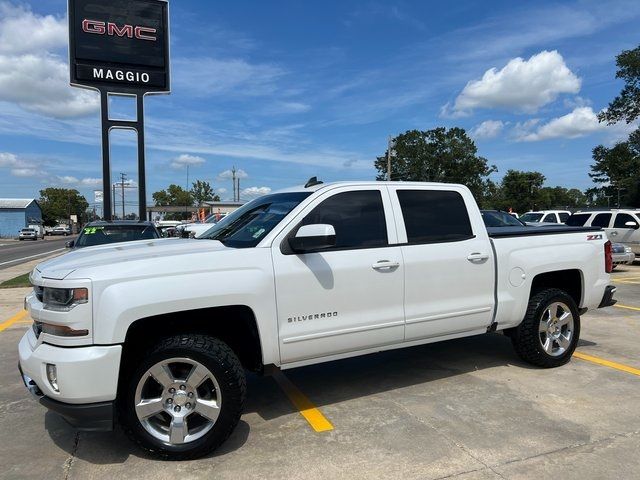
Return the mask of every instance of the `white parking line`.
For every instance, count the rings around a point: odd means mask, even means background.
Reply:
[[[38,254],[20,258],[0,263],[0,266],[8,265],[8,264],[25,261],[30,259],[52,254],[56,252],[65,250],[65,248],[62,248],[58,249]]]

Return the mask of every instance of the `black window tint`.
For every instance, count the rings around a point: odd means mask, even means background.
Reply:
[[[570,215],[569,213],[559,213],[560,222],[563,223],[567,223],[565,222],[569,219]]]
[[[590,216],[590,214],[572,214],[566,222],[567,226],[584,226],[586,222]]]
[[[456,241],[469,238],[473,236],[466,206],[462,197],[459,193],[451,191],[423,190],[398,190],[397,193],[402,210],[409,243],[430,243]]]
[[[614,223],[614,228],[634,228],[632,227],[624,225],[628,222],[632,222],[636,224],[637,225],[638,224],[638,220],[632,216],[628,214],[624,213],[618,213],[616,216]]]
[[[596,215],[592,222],[591,226],[601,227],[605,228],[608,227],[612,214],[610,213],[601,213]]]
[[[355,191],[336,194],[324,201],[305,217],[300,225],[321,224],[328,224],[334,227],[336,234],[336,248],[344,249],[349,248],[378,247],[388,245],[388,240],[384,210],[380,190],[372,191]]]
[[[542,221],[544,223],[557,223],[557,220],[555,214],[551,213],[546,215]]]

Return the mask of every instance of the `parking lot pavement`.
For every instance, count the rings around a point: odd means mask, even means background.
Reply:
[[[28,325],[22,319],[0,331],[0,455],[0,478],[95,479],[188,479],[209,478],[234,479],[449,478],[468,480],[537,478],[590,479],[638,478],[640,467],[640,375],[632,372],[640,368],[640,265],[618,269],[614,275],[619,306],[587,313],[583,318],[579,357],[562,368],[547,370],[533,368],[517,360],[506,336],[493,334],[383,353],[287,371],[283,377],[303,396],[292,402],[279,385],[272,377],[249,376],[247,405],[239,427],[223,447],[207,458],[189,462],[169,463],[147,458],[118,431],[111,433],[77,433],[55,415],[44,411],[28,394],[18,378],[16,344]],[[293,406],[314,408],[332,427],[318,432]]]

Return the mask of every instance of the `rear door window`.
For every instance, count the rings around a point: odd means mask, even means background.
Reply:
[[[591,224],[593,226],[604,228],[607,228],[611,219],[612,215],[611,213],[601,213],[596,215]]]
[[[458,192],[433,190],[398,190],[397,194],[404,219],[409,244],[437,243],[458,241],[473,238],[472,230],[466,206],[462,197]]]
[[[629,214],[623,213],[617,213],[614,223],[614,228],[633,228],[635,227],[625,225],[629,222],[632,222],[638,225],[638,220]]]
[[[584,226],[590,216],[590,214],[572,214],[565,223],[569,226]]]
[[[544,223],[557,223],[557,219],[555,214],[553,213],[548,213],[550,214],[546,214],[542,221]]]
[[[563,223],[567,223],[565,222],[569,219],[570,215],[569,213],[559,213],[560,222]]]

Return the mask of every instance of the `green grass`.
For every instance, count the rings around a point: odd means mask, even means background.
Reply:
[[[31,286],[29,279],[29,273],[24,274],[8,280],[0,284],[0,288],[14,288],[27,287]]]

